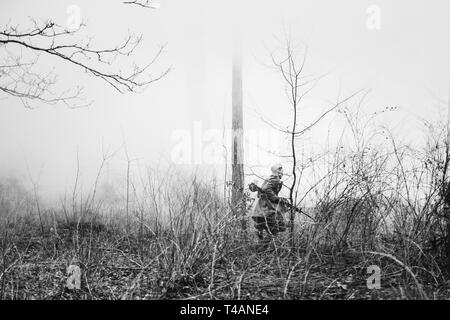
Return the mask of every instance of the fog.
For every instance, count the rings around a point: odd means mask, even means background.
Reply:
[[[97,46],[113,46],[131,33],[142,33],[143,43],[136,49],[136,62],[151,60],[161,45],[167,44],[162,55],[152,67],[155,75],[170,67],[169,74],[137,94],[121,94],[102,81],[70,65],[41,56],[38,67],[42,70],[53,70],[58,76],[58,87],[84,86],[83,96],[92,103],[88,107],[72,109],[60,104],[50,106],[39,104],[32,110],[24,107],[20,99],[0,92],[0,177],[15,176],[29,184],[31,180],[38,181],[41,194],[60,195],[74,183],[78,164],[83,185],[91,186],[101,165],[103,154],[115,153],[106,166],[105,175],[110,179],[125,174],[127,159],[132,159],[135,167],[163,168],[172,165],[188,171],[199,168],[219,174],[224,166],[217,158],[209,162],[200,155],[197,159],[193,145],[210,133],[220,135],[231,126],[231,62],[233,25],[239,23],[243,46],[244,128],[256,136],[248,144],[272,148],[279,153],[283,147],[283,139],[262,121],[261,116],[287,126],[290,122],[290,111],[280,74],[268,67],[271,63],[270,53],[280,49],[287,37],[300,48],[307,47],[306,73],[318,75],[326,74],[303,102],[300,121],[306,125],[334,102],[362,89],[370,90],[362,106],[367,115],[393,106],[399,109],[378,120],[391,128],[399,138],[415,143],[421,140],[421,122],[446,118],[450,84],[450,21],[448,17],[450,3],[444,0],[426,1],[370,1],[358,0],[336,1],[329,0],[309,1],[241,1],[233,4],[228,1],[159,1],[158,9],[145,9],[134,6],[124,6],[121,1],[38,1],[0,1],[0,24],[29,25],[29,16],[38,19],[51,19],[61,25],[67,24],[68,10],[72,4],[81,9],[81,17],[87,25],[83,32]],[[320,144],[329,133],[340,128],[342,120],[337,113],[331,113],[303,139],[306,145]],[[269,153],[263,153],[250,161],[263,173],[265,167],[281,160]],[[190,154],[183,153],[183,162],[173,158],[180,152],[180,142],[185,147],[187,135],[191,137]],[[374,27],[369,23],[373,6],[379,10],[379,25]],[[249,160],[253,157],[250,151],[246,156]],[[7,50],[21,50],[12,46]],[[23,49],[24,56],[30,53]]]

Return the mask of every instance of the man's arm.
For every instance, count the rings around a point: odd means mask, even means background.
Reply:
[[[277,198],[282,200],[285,206],[286,205],[290,210],[290,208],[294,209],[295,212],[304,214],[304,215],[313,220],[314,220],[311,216],[304,212],[302,209],[295,206],[291,204],[289,200],[284,198],[277,197]],[[254,183],[250,183],[249,186],[250,191],[254,192],[258,192],[260,194],[264,194],[264,193],[263,189],[258,186]]]
[[[269,201],[273,202],[277,202],[282,201],[282,198],[277,196],[277,195],[274,190],[278,187],[277,186],[280,182],[281,181],[271,178],[270,177],[262,187],[262,193],[266,196]]]

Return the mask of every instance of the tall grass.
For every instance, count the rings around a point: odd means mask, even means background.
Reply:
[[[128,167],[125,192],[121,197],[107,197],[109,188],[102,192],[101,171],[91,193],[82,197],[76,183],[70,196],[63,197],[58,206],[37,208],[40,199],[13,180],[0,182],[0,299],[107,299],[234,298],[283,298],[288,299],[311,298],[423,298],[441,298],[445,296],[444,284],[448,276],[448,258],[446,254],[447,221],[443,207],[449,144],[443,126],[428,126],[427,140],[423,146],[415,147],[397,142],[385,127],[379,132],[387,143],[378,144],[374,134],[361,133],[349,116],[354,140],[352,146],[339,145],[319,155],[308,155],[316,160],[298,169],[300,177],[307,175],[314,178],[297,189],[300,206],[307,201],[315,221],[300,216],[296,216],[294,242],[285,233],[263,245],[258,242],[251,229],[243,230],[224,196],[223,187],[215,179],[183,174],[172,168],[131,175]],[[82,270],[82,286],[80,290],[68,290],[65,285],[67,266],[77,264]],[[369,290],[366,285],[367,268],[376,264],[382,271],[381,290]],[[247,192],[246,201],[253,201]]]

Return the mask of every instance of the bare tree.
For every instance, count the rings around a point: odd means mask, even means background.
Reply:
[[[305,75],[304,71],[307,55],[307,49],[305,49],[300,60],[296,55],[295,50],[292,44],[291,40],[287,39],[283,49],[283,53],[281,58],[276,58],[272,52],[271,57],[275,70],[281,74],[285,87],[285,92],[292,109],[292,123],[287,127],[279,125],[271,121],[263,120],[274,128],[290,136],[290,154],[289,156],[292,160],[292,181],[289,187],[289,200],[291,204],[297,205],[297,194],[296,185],[299,183],[297,175],[298,167],[298,161],[296,151],[296,142],[297,138],[309,131],[327,115],[344,103],[362,91],[359,91],[335,103],[313,121],[307,125],[299,128],[298,118],[302,101],[305,96],[314,88],[317,83],[324,75],[319,76]],[[295,210],[291,206],[290,213],[290,235],[292,248],[294,245],[294,228]]]
[[[246,222],[244,218],[244,205],[243,201],[244,177],[244,169],[243,165],[244,161],[244,154],[243,137],[244,131],[243,124],[243,95],[242,62],[242,41],[236,29],[234,32],[234,38],[232,61],[232,144],[231,143],[232,152],[232,205],[236,215],[242,217],[242,229],[246,230]]]
[[[97,48],[90,39],[80,40],[81,33],[86,25],[81,23],[79,28],[72,30],[61,26],[50,20],[46,21],[38,21],[31,19],[30,27],[8,24],[0,28],[0,91],[8,95],[19,98],[25,107],[31,108],[38,102],[50,104],[62,103],[70,107],[81,107],[91,104],[82,95],[83,90],[80,86],[63,90],[57,90],[57,76],[53,71],[53,66],[45,65],[45,71],[42,71],[40,60],[45,56],[51,58],[54,62],[60,61],[80,70],[105,82],[121,93],[128,92],[134,92],[160,79],[167,74],[170,68],[152,76],[150,69],[163,52],[166,45],[161,46],[154,56],[146,64],[138,65],[131,60],[136,49],[142,40],[142,36],[130,34],[119,44],[111,47]],[[126,71],[118,67],[118,58],[125,59],[128,67]],[[141,2],[133,1],[128,3],[136,4]],[[148,3],[144,3],[140,6],[149,5]]]

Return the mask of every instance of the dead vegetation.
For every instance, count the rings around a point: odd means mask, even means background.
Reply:
[[[313,220],[300,215],[295,216],[295,234],[285,233],[263,244],[259,243],[251,228],[243,230],[241,218],[234,215],[229,203],[230,192],[218,183],[198,176],[185,177],[174,169],[148,171],[147,175],[131,175],[128,167],[124,196],[107,202],[99,191],[103,166],[101,166],[90,196],[80,197],[78,177],[70,197],[64,197],[56,208],[50,208],[40,204],[37,187],[30,192],[15,180],[1,180],[0,189],[0,299],[362,299],[440,299],[449,297],[448,213],[446,209],[447,179],[446,174],[450,155],[445,125],[428,125],[427,140],[422,147],[400,144],[386,128],[374,128],[383,143],[371,137],[377,136],[352,120],[349,108],[340,110],[348,120],[353,139],[349,145],[340,144],[317,155],[299,155],[298,177],[311,176],[310,185],[298,184],[296,205],[306,207]],[[81,268],[81,286],[79,290],[70,290],[66,287],[67,269],[72,264]],[[374,269],[380,270],[380,288],[371,287]],[[245,193],[249,205],[252,201]]]
[[[13,181],[3,182],[0,189],[1,239],[0,299],[285,299],[440,299],[449,297],[447,258],[445,251],[446,223],[441,195],[442,179],[440,165],[447,149],[439,141],[431,139],[421,155],[417,150],[395,148],[392,152],[377,150],[336,154],[330,167],[314,187],[313,221],[297,216],[294,242],[286,233],[262,247],[250,230],[242,231],[241,224],[222,197],[221,187],[214,182],[208,183],[196,177],[185,179],[175,172],[167,171],[162,177],[150,171],[147,179],[142,179],[140,192],[133,183],[132,194],[126,196],[129,214],[124,214],[126,208],[110,207],[99,200],[97,205],[90,201],[84,205],[78,197],[62,204],[62,209],[41,209],[38,216],[35,198]],[[67,269],[73,263],[81,268],[81,289],[73,290],[66,289]],[[381,270],[380,289],[368,289],[368,268],[375,265]]]

